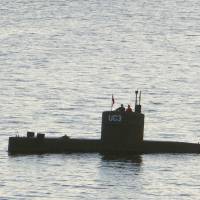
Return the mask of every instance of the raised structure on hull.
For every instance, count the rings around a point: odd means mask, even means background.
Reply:
[[[60,137],[54,138],[46,138],[44,134],[38,134],[35,136],[34,132],[27,132],[27,137],[10,137],[9,139],[8,152],[12,154],[20,153],[24,154],[33,153],[56,153],[85,152],[115,153],[133,154],[152,153],[200,153],[200,145],[193,143],[176,142],[168,141],[143,141],[144,125],[144,114],[141,113],[141,107],[140,103],[141,97],[141,91],[138,99],[138,91],[136,91],[135,112],[115,111],[107,111],[103,112],[102,117],[101,140],[87,139],[72,139],[67,136]]]
[[[128,146],[132,146],[136,144],[140,144],[143,142],[144,122],[144,115],[140,113],[134,112],[126,112],[108,111],[104,111],[102,115],[102,125],[101,136],[101,140],[103,144],[112,146],[116,145],[120,145],[122,146],[126,145]]]

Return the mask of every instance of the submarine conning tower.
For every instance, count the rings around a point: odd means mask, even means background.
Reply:
[[[121,111],[106,111],[102,113],[102,119],[101,136],[101,140],[103,144],[111,146],[122,146],[126,147],[135,145],[140,144],[143,142],[144,125],[144,114],[141,113],[141,107],[140,103],[141,99],[141,92],[140,90],[139,97],[138,99],[138,91],[135,91],[136,96],[135,107],[135,111],[131,112]]]

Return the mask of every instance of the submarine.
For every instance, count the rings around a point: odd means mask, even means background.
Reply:
[[[141,92],[135,91],[135,107],[134,111],[131,110],[127,111],[118,109],[113,111],[104,111],[102,114],[101,135],[101,139],[85,139],[71,138],[66,135],[59,137],[46,137],[45,134],[39,133],[35,134],[34,132],[28,131],[27,136],[23,137],[21,136],[9,137],[8,148],[8,154],[32,154],[55,153],[72,153],[76,152],[83,153],[91,153],[114,154],[119,155],[123,154],[128,155],[132,154],[135,155],[141,154],[166,153],[200,153],[200,143],[194,143],[170,141],[160,141],[144,140],[144,121],[145,115],[141,111]]]

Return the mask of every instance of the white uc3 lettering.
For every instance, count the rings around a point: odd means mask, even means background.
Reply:
[[[108,118],[109,121],[114,122],[121,122],[122,120],[122,119],[121,115],[109,115]]]

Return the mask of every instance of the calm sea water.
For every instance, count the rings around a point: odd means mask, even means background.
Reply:
[[[101,112],[110,109],[111,97],[113,93],[116,101],[115,108],[122,103],[134,105],[134,90],[138,88],[143,92],[142,101],[145,118],[145,139],[200,142],[200,88],[200,2],[196,0],[183,1],[179,0],[123,0],[114,1],[110,0],[76,0],[72,1],[56,0],[15,0],[1,0],[0,7],[0,135],[0,199],[174,199],[198,199],[200,186],[200,154],[190,154],[142,155],[125,158],[105,157],[99,154],[76,154],[13,156],[8,156],[7,151],[8,137],[18,134],[25,135],[27,130],[45,133],[50,136],[61,136],[66,134],[72,137],[91,138],[100,138],[101,122]]]

